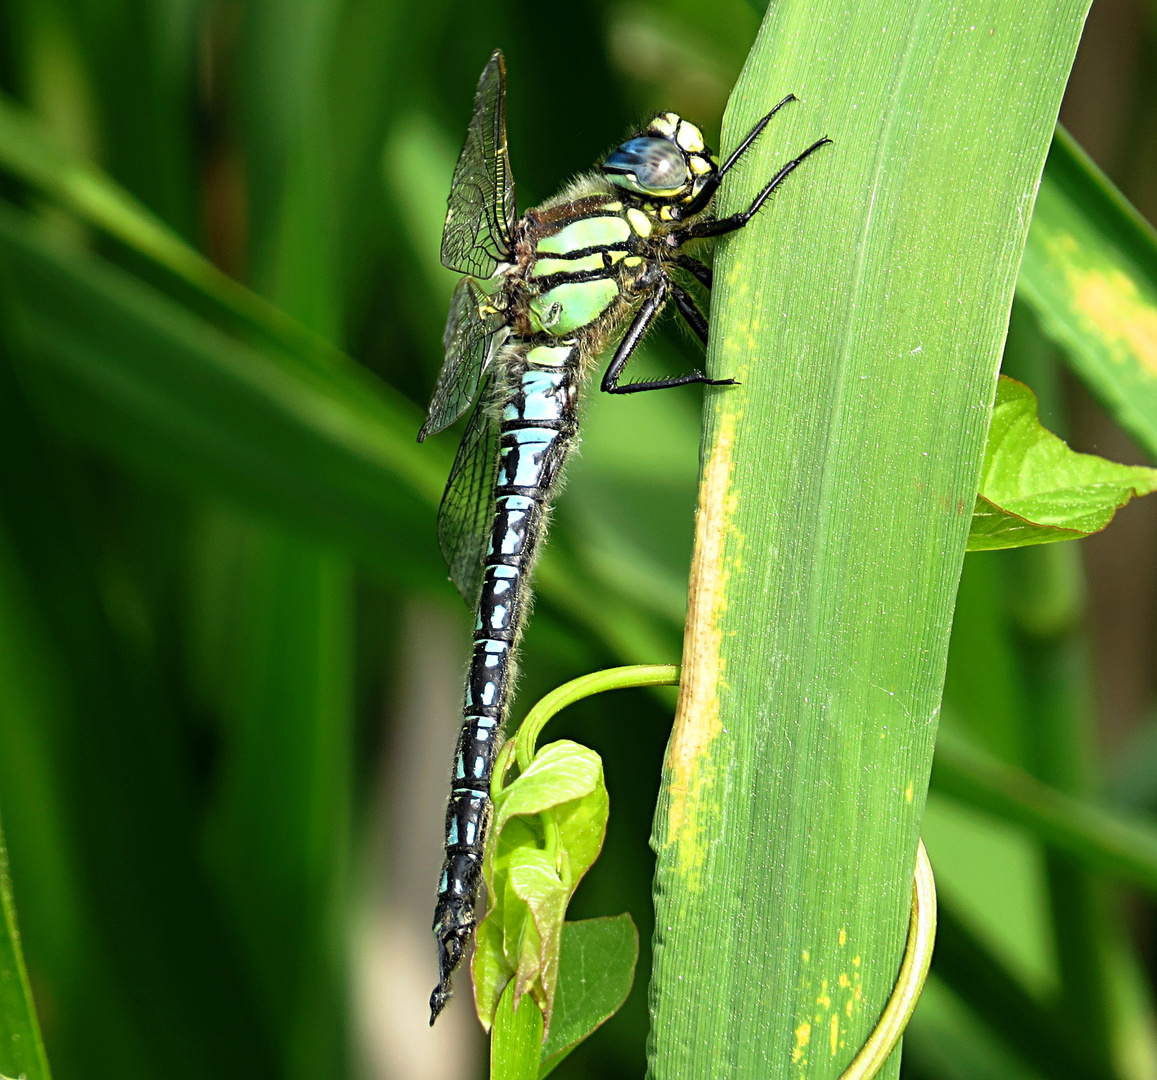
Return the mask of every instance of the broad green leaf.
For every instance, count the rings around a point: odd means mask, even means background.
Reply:
[[[1057,128],[1034,211],[1016,292],[1035,312],[1045,333],[1061,346],[1069,363],[1115,418],[1152,456],[1157,457],[1157,234],[1063,129]]]
[[[576,744],[561,740],[541,747],[525,772],[501,792],[495,801],[496,827],[500,830],[510,816],[536,814],[565,802],[589,795],[597,786],[602,771],[597,757]]]
[[[558,975],[558,960],[562,929],[569,893],[565,876],[559,874],[555,859],[546,852],[523,846],[509,853],[506,874],[506,911],[513,913],[524,907],[527,916],[522,922],[515,942],[507,934],[507,962],[513,965],[516,1001],[529,990],[544,1009],[552,1008]]]
[[[50,1080],[50,1074],[22,951],[12,887],[8,872],[8,858],[3,836],[0,832],[0,979],[0,1074],[27,1080]]]
[[[581,1042],[619,1010],[631,990],[638,953],[638,932],[629,914],[565,923],[562,930],[558,987],[550,1029],[543,1044],[539,1078],[545,1077]]]
[[[602,764],[595,752],[563,739],[540,748],[527,771],[501,792],[495,801],[495,832],[499,835],[509,819],[516,816],[531,816],[554,810],[561,836],[560,842],[578,879],[594,861],[601,846],[602,834],[596,827],[600,820],[605,821],[607,806],[605,789],[602,785]]]
[[[721,146],[725,156],[785,93],[795,94],[723,185],[719,214],[741,211],[782,166],[823,135],[834,139],[795,170],[748,227],[717,244],[707,373],[741,384],[707,391],[696,539],[679,706],[667,752],[654,832],[656,937],[649,1072],[650,1080],[825,1080],[840,1076],[872,1031],[889,995],[906,936],[913,860],[932,754],[952,615],[1017,273],[1048,145],[1088,5],[1081,0],[1051,6],[978,0],[953,5],[776,0],[728,105]],[[880,1077],[895,1077],[900,1057],[895,1053]]]
[[[476,1009],[484,1026],[489,1030],[508,980],[513,980],[516,1002],[528,991],[543,1011],[546,1027],[550,1026],[556,991],[562,929],[567,903],[584,874],[597,857],[605,835],[609,804],[598,754],[573,742],[564,740],[541,747],[526,771],[500,790],[495,797],[494,818],[484,866],[490,905],[479,930],[473,965]]]
[[[983,550],[1049,543],[1090,535],[1106,527],[1118,509],[1133,498],[1157,490],[1157,469],[1112,463],[1095,455],[1076,453],[1038,422],[1036,397],[1025,384],[1002,375],[998,385],[981,480],[969,536],[969,550]]]

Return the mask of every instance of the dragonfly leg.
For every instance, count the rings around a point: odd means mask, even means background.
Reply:
[[[604,375],[601,385],[602,392],[624,394],[663,389],[694,383],[702,383],[710,385],[729,385],[735,382],[731,379],[713,380],[697,370],[687,374],[656,380],[633,383],[620,386],[618,380],[649,326],[664,304],[668,291],[674,292],[680,311],[687,317],[687,313],[679,299],[680,293],[689,301],[686,293],[664,276],[647,297],[621,342]],[[706,332],[706,321],[691,302],[691,307],[702,324],[704,336]]]
[[[825,137],[818,140],[806,149],[801,154],[784,165],[770,182],[756,197],[747,209],[724,218],[697,223],[667,235],[667,243],[674,247],[678,247],[690,240],[722,235],[740,229],[746,225],[780,184],[809,156],[823,146],[833,141]]]
[[[671,282],[670,287],[672,296],[681,315],[706,347],[708,339],[708,322],[698,308],[692,296],[675,282]]]
[[[672,261],[674,265],[689,272],[706,288],[711,289],[713,285],[713,273],[711,269],[699,260],[689,255],[681,253]]]
[[[683,211],[684,217],[691,217],[705,209],[726,174],[739,160],[755,141],[769,122],[782,107],[789,103],[797,100],[794,94],[789,94],[768,113],[758,121],[736,149],[713,176],[707,182],[691,204]]]

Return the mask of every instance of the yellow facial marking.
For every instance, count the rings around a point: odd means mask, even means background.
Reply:
[[[711,165],[707,160],[699,156],[695,155],[689,159],[689,165],[693,173],[697,175],[703,175],[707,173],[711,170]]]
[[[603,210],[610,212],[616,212],[622,209],[622,202],[612,202],[604,205]]]
[[[625,257],[623,261],[624,266],[631,267],[636,267],[642,264],[643,258],[636,256]]]
[[[650,130],[658,132],[668,137],[673,137],[675,133],[677,123],[679,118],[673,113],[664,113],[656,117],[652,122],[650,126]]]
[[[651,218],[646,214],[635,208],[631,208],[626,211],[626,216],[633,230],[640,236],[645,237],[649,236],[652,230],[653,226]]]
[[[664,221],[668,221],[672,220],[670,208],[665,206],[660,209],[659,214],[660,219]]]
[[[694,125],[682,120],[680,124],[676,138],[678,145],[688,152],[695,153],[702,151],[705,145],[700,130]]]

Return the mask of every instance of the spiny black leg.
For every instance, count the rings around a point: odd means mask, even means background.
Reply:
[[[784,106],[789,103],[798,100],[793,93],[789,93],[758,122],[720,168],[718,175],[722,176],[729,171],[752,144],[776,113]]]
[[[785,164],[771,181],[757,196],[748,209],[721,219],[697,223],[669,234],[666,239],[667,243],[674,247],[680,246],[689,240],[716,236],[735,231],[745,226],[779,185],[809,156],[823,146],[833,141],[825,137],[818,140],[802,152],[799,156]]]
[[[711,269],[694,257],[681,253],[671,261],[675,265],[691,273],[705,288],[709,289],[713,288],[713,274]]]
[[[664,275],[659,280],[651,293],[647,296],[623,337],[604,375],[601,385],[601,391],[609,393],[620,393],[629,392],[629,387],[618,388],[618,380],[631,356],[665,301],[669,285],[669,279]]]
[[[683,318],[700,339],[706,347],[708,340],[708,324],[706,319],[699,310],[692,297],[675,282],[670,282],[670,290],[678,309]]]
[[[798,99],[790,93],[756,124],[719,169],[708,181],[693,202],[683,212],[683,216],[689,218],[702,211],[707,205],[725,175],[751,146],[774,116],[785,105]]]
[[[669,388],[694,383],[704,383],[710,385],[731,385],[735,380],[712,380],[698,370],[684,375],[620,386],[618,381],[628,361],[665,301],[668,291],[678,288],[665,277],[660,278],[652,293],[646,298],[619,345],[604,375],[601,385],[602,392],[624,394]],[[706,322],[696,309],[696,314],[703,323],[706,332]]]

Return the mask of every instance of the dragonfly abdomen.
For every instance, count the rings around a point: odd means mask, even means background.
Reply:
[[[574,436],[580,346],[576,341],[544,346],[514,339],[507,346],[513,357],[499,431],[499,460],[493,495],[493,524],[485,557],[463,713],[464,717],[453,768],[451,792],[446,819],[446,850],[433,927],[439,943],[440,981],[430,1000],[435,1016],[449,996],[449,979],[475,926],[474,909],[480,887],[483,853],[492,810],[489,791],[514,671],[512,654],[520,634],[530,593],[529,576],[544,529],[547,506]]]

